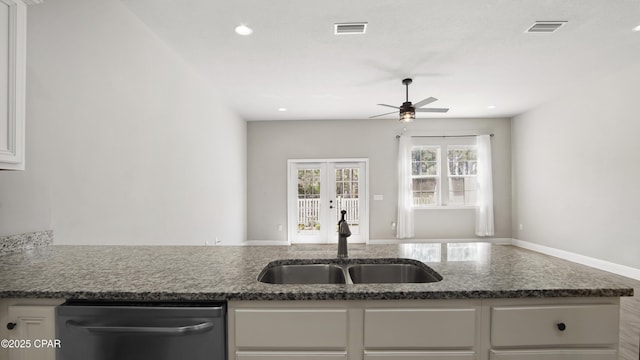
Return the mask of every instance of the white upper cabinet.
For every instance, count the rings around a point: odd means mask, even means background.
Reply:
[[[33,1],[25,2],[18,0],[0,0],[0,169],[24,170],[25,166],[25,80],[26,58],[26,4]]]

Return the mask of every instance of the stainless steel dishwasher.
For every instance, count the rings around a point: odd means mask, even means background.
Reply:
[[[226,303],[138,303],[69,301],[56,308],[56,338],[61,340],[61,348],[57,349],[56,360],[180,360],[184,359],[197,360],[226,360]]]

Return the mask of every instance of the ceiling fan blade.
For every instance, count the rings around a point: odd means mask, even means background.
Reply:
[[[438,100],[438,99],[433,97],[429,97],[414,104],[412,105],[416,108],[423,107],[421,106],[427,105],[434,102]]]
[[[397,111],[393,111],[393,112],[386,113],[373,116],[368,117],[370,118],[374,118],[383,116],[392,114],[396,114],[398,113]]]
[[[378,104],[376,105],[388,107],[396,109],[400,109],[399,107],[385,104]]]
[[[417,112],[424,112],[441,113],[445,113],[449,111],[449,109],[447,108],[418,108],[414,110]]]

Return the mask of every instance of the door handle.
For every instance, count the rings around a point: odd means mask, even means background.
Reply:
[[[171,327],[139,326],[115,326],[89,325],[84,324],[71,320],[66,322],[67,326],[77,328],[94,333],[138,333],[159,334],[182,335],[205,332],[213,328],[214,324],[211,322],[206,322],[190,325]]]

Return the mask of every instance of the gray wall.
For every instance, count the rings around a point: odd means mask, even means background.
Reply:
[[[286,186],[287,160],[297,158],[368,158],[370,169],[370,240],[395,239],[395,231],[391,229],[391,223],[396,221],[397,203],[397,150],[398,142],[395,136],[402,132],[402,126],[395,120],[370,119],[345,121],[291,121],[247,122],[247,156],[248,240],[286,241],[287,206],[286,201]],[[422,119],[410,124],[407,130],[413,133],[453,134],[470,133],[495,133],[492,139],[496,229],[496,238],[511,238],[511,194],[510,119]],[[417,239],[474,238],[474,211],[466,209],[459,210],[449,209],[445,210],[417,210],[415,216]],[[373,194],[384,195],[383,201],[373,201]],[[285,229],[280,233],[277,228],[281,223]]]
[[[29,8],[27,89],[27,170],[23,172],[0,172],[0,235],[54,229],[56,244],[97,244],[204,245],[206,240],[213,244],[216,238],[225,243],[242,243],[246,236],[246,122],[220,102],[215,89],[154,34],[118,0],[52,0]]]
[[[514,212],[513,220],[514,238],[640,269],[640,242],[638,236],[638,226],[640,222],[640,110],[640,90],[637,83],[640,78],[640,65],[605,77],[577,85],[569,94],[517,117],[512,120]],[[521,223],[524,230],[518,230]]]

